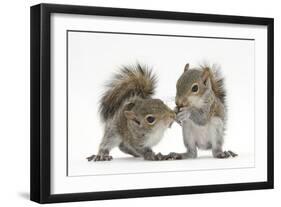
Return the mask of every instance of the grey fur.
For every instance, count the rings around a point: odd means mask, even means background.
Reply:
[[[211,68],[207,67],[206,69],[202,68],[198,69],[199,68],[193,69],[187,68],[178,81],[177,86],[177,100],[176,102],[178,106],[176,119],[182,126],[184,142],[187,152],[179,154],[183,158],[197,158],[197,148],[202,149],[212,149],[213,156],[217,158],[226,158],[238,155],[230,151],[223,151],[224,134],[226,122],[225,92],[222,78],[218,78]],[[192,94],[191,89],[194,83],[198,83],[200,88],[199,92],[196,96]],[[189,103],[190,97],[195,96],[197,103]],[[208,72],[207,80],[201,80],[204,72]],[[187,104],[187,106],[183,105]]]
[[[178,159],[180,158],[169,154],[165,156],[160,153],[156,154],[153,152],[151,148],[158,143],[163,136],[164,131],[171,125],[175,118],[175,113],[159,99],[154,99],[150,97],[154,93],[155,83],[155,77],[147,68],[138,64],[135,66],[122,68],[120,73],[116,75],[114,80],[110,83],[108,88],[101,100],[100,109],[101,115],[105,124],[104,136],[103,137],[99,147],[98,154],[87,157],[88,161],[107,161],[113,158],[108,154],[112,148],[117,147],[123,152],[131,155],[135,157],[142,157],[146,160],[157,160]],[[155,121],[149,123],[146,118],[151,115]]]
[[[123,152],[131,155],[135,157],[139,157],[141,156],[138,152],[128,145],[124,144],[126,143],[121,142],[119,146],[119,149]]]
[[[100,101],[100,113],[103,120],[105,121],[113,117],[116,112],[117,112],[124,102],[130,98],[135,96],[143,98],[150,98],[154,93],[155,88],[156,84],[156,77],[148,67],[137,63],[136,65],[128,66],[123,66],[118,74],[116,74],[112,80],[106,85],[107,88]]]

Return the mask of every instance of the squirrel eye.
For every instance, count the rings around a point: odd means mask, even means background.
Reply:
[[[197,92],[198,90],[198,85],[194,85],[191,90],[193,91],[191,92]]]
[[[156,118],[150,115],[146,117],[147,122],[151,124],[154,123],[155,119]]]

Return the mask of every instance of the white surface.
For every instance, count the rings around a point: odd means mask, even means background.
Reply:
[[[140,20],[128,21],[123,18],[108,18],[54,14],[52,18],[52,91],[53,95],[52,110],[52,133],[51,138],[52,148],[51,155],[52,159],[51,176],[51,193],[63,193],[145,188],[175,186],[252,182],[262,181],[266,180],[266,88],[261,84],[254,85],[254,80],[266,84],[266,34],[265,27],[221,24],[213,24],[164,21],[155,20],[145,21]],[[223,71],[226,75],[230,109],[229,116],[229,124],[226,139],[228,143],[235,142],[228,147],[234,147],[235,143],[244,157],[231,168],[226,160],[211,167],[207,161],[201,161],[204,171],[195,170],[182,162],[157,163],[153,168],[150,163],[131,163],[121,162],[118,168],[107,163],[100,164],[105,166],[103,172],[94,166],[89,172],[89,167],[80,169],[83,165],[74,165],[80,162],[85,162],[85,157],[93,153],[93,148],[98,146],[99,140],[95,138],[102,129],[96,115],[96,103],[103,88],[104,81],[110,77],[114,66],[122,64],[127,61],[129,55],[134,59],[141,57],[147,63],[152,64],[160,77],[159,81],[158,96],[167,100],[175,94],[175,86],[171,87],[167,82],[175,83],[178,77],[176,73],[182,74],[182,69],[186,62],[186,55],[192,60],[202,61],[202,57],[219,60],[219,63],[223,65]],[[66,79],[65,71],[66,67],[66,31],[70,30],[80,30],[117,31],[136,33],[175,34],[198,36],[249,38],[255,39],[255,45],[251,42],[204,39],[189,39],[160,37],[151,42],[150,37],[134,36],[113,36],[117,43],[112,43],[112,36],[81,34],[70,34],[70,41],[70,91],[70,131],[69,147],[70,163],[70,174],[77,177],[66,177]],[[171,141],[162,150],[172,151],[170,146],[183,148],[182,143],[168,137],[182,137],[179,129],[175,126],[165,134],[164,141]],[[147,51],[147,47],[137,44],[138,51],[133,47],[136,42],[151,46],[151,51]],[[160,52],[163,45],[167,45],[172,51]],[[81,152],[86,148],[90,151],[86,154],[81,156]],[[76,175],[99,175],[99,176],[80,176]],[[258,93],[254,94],[254,86]],[[256,119],[253,117],[254,107]],[[131,174],[136,170],[139,174]],[[103,176],[103,174],[111,174],[111,176]],[[106,50],[110,42],[110,49]],[[161,147],[164,142],[155,148]],[[221,170],[228,167],[227,171]],[[252,157],[254,150],[256,155]],[[155,173],[160,172],[166,171],[166,173]],[[254,123],[256,127],[253,131]]]
[[[211,154],[211,152],[204,151],[200,151],[197,159],[182,160],[170,161],[152,162],[146,161],[141,158],[136,158],[127,156],[125,157],[114,158],[111,162],[89,162],[85,159],[81,160],[73,160],[72,163],[76,167],[73,170],[71,177],[90,176],[111,175],[122,174],[126,175],[127,174],[154,173],[177,172],[200,171],[224,170],[229,173],[228,169],[249,169],[254,168],[254,163],[249,161],[249,154],[239,154],[239,156],[235,158],[231,158],[226,160],[222,159],[214,159]],[[83,169],[84,174],[81,174],[81,169]]]
[[[47,2],[77,4],[108,6],[139,8],[198,12],[243,15],[275,17],[275,38],[276,57],[281,55],[280,49],[281,23],[280,5],[278,1],[259,1],[255,2],[242,0],[230,1],[213,0],[213,1],[203,1],[199,0],[193,1],[138,1],[125,0],[121,1],[91,1],[87,0],[75,1],[64,1],[60,0],[54,1],[37,1],[33,0],[28,2],[24,1],[4,1],[2,7],[5,8],[0,14],[2,27],[0,36],[1,48],[0,46],[1,58],[0,81],[2,100],[0,103],[1,116],[0,120],[1,124],[1,140],[4,140],[0,150],[1,160],[1,165],[0,180],[1,184],[0,191],[1,198],[0,202],[1,206],[37,206],[39,205],[28,200],[29,193],[29,6],[41,2]],[[275,89],[276,93],[275,97],[275,124],[276,122],[275,141],[275,159],[276,167],[275,190],[267,190],[240,192],[203,194],[148,198],[128,199],[109,201],[103,201],[72,203],[54,204],[51,206],[101,206],[105,207],[110,206],[149,206],[153,205],[164,206],[221,206],[226,205],[230,207],[253,205],[263,205],[267,206],[270,203],[280,203],[281,184],[280,175],[281,171],[279,157],[281,156],[279,148],[281,144],[280,140],[281,132],[278,124],[281,120],[281,113],[280,109],[281,101],[280,93],[277,92],[281,90],[281,83],[279,80],[281,76],[281,72],[277,69],[275,72]],[[275,61],[275,68],[281,68],[281,61],[277,57]]]

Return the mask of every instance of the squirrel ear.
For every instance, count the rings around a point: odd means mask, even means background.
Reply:
[[[185,73],[189,68],[189,64],[188,62],[185,66],[184,71]]]
[[[124,114],[127,119],[131,119],[132,120],[136,118],[136,116],[134,112],[132,111],[124,111]]]
[[[210,73],[209,69],[204,69],[204,70],[201,77],[202,78],[202,82],[204,83],[205,86],[207,83],[207,81],[210,75]]]
[[[136,104],[132,102],[128,102],[130,103],[125,104],[125,110],[132,110],[132,109],[135,105]]]
[[[127,119],[130,120],[134,121],[137,125],[140,125],[140,121],[138,121],[137,117],[133,111],[124,111],[124,114]]]

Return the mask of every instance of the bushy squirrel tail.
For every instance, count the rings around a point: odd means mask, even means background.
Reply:
[[[107,89],[101,98],[100,103],[100,108],[101,118],[105,121],[113,117],[120,108],[125,101],[132,97],[137,96],[141,98],[150,98],[154,93],[156,85],[156,76],[152,72],[152,71],[145,66],[138,64],[131,66],[123,66],[120,72],[115,75],[111,81],[107,85]]]
[[[226,91],[225,90],[224,79],[221,75],[220,68],[218,65],[214,65],[210,66],[206,65],[201,65],[201,68],[204,72],[204,70],[208,70],[209,71],[212,88],[216,97],[224,104],[225,104]]]

